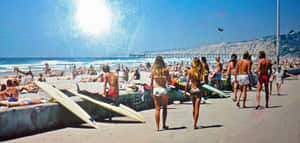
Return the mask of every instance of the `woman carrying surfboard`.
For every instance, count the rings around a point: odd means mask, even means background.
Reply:
[[[157,56],[154,63],[151,73],[151,95],[153,96],[155,108],[156,110],[155,114],[156,126],[157,127],[156,131],[159,131],[160,111],[160,102],[162,99],[163,115],[163,129],[168,129],[168,126],[166,126],[167,113],[168,97],[167,92],[168,94],[166,85],[168,81],[171,82],[171,78],[170,78],[168,69],[167,69],[164,61],[162,57],[163,56]]]
[[[201,99],[203,89],[202,88],[202,84],[206,83],[205,82],[205,70],[202,66],[201,62],[200,62],[199,58],[195,57],[192,62],[191,67],[192,65],[192,69],[188,72],[187,82],[185,88],[184,96],[186,96],[186,94],[189,84],[190,79],[191,81],[191,88],[190,90],[191,98],[193,105],[193,109],[194,125],[194,129],[198,129],[197,124],[199,112],[199,110]]]

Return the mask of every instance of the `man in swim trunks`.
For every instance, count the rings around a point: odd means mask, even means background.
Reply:
[[[228,65],[227,72],[226,74],[228,79],[232,82],[231,83],[233,89],[234,95],[232,100],[235,102],[237,98],[237,88],[238,84],[237,83],[234,76],[236,71],[237,60],[237,56],[236,54],[232,54],[231,59]]]
[[[266,55],[264,51],[260,51],[259,53],[259,57],[258,66],[256,70],[256,73],[258,77],[257,86],[257,104],[256,109],[260,109],[261,108],[260,103],[260,92],[262,88],[263,84],[265,88],[266,102],[265,107],[268,108],[269,98],[269,88],[268,83],[269,85],[269,79],[272,73],[272,67],[271,60],[267,58],[266,59]]]
[[[101,93],[98,94],[104,97],[110,97],[115,98],[119,97],[119,93],[118,78],[114,73],[110,72],[110,69],[108,65],[104,65],[103,68],[104,74],[105,72],[104,79],[104,91],[105,92]],[[110,89],[107,91],[106,92],[107,82],[109,85]]]
[[[18,101],[19,91],[14,85],[12,80],[7,80],[7,86],[8,88],[6,90],[8,96],[8,100],[9,102],[13,102]]]
[[[215,78],[217,83],[218,89],[222,89],[221,79],[222,77],[222,72],[223,68],[222,70],[223,67],[221,63],[220,62],[220,58],[218,55],[216,58],[217,68],[216,72],[214,74],[214,78]]]
[[[235,82],[239,84],[240,90],[239,94],[238,95],[237,104],[236,104],[239,108],[240,106],[239,101],[240,103],[240,98],[243,92],[243,108],[247,107],[246,106],[247,90],[247,89],[250,82],[250,78],[252,78],[251,67],[251,62],[248,60],[249,54],[250,53],[246,52],[243,54],[243,58],[240,60],[238,62],[236,66],[235,75]]]

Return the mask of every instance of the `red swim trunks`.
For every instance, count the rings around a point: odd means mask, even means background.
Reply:
[[[268,84],[269,80],[269,77],[266,75],[258,75],[258,81],[262,84],[263,83],[264,84]]]
[[[108,92],[108,96],[114,98],[115,98],[119,97],[119,93],[112,89],[111,88]]]

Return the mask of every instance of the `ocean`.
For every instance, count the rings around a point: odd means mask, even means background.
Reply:
[[[75,63],[76,67],[82,67],[86,69],[91,65],[92,65],[97,69],[99,69],[101,65],[106,64],[111,65],[112,69],[116,68],[119,64],[122,64],[129,67],[129,68],[133,68],[137,67],[141,64],[144,64],[148,62],[152,63],[154,62],[154,58],[146,58],[124,57],[114,57],[96,58],[86,57],[88,58],[77,57],[67,58],[45,57],[41,57],[37,58],[35,57],[33,58],[0,58],[0,72],[12,72],[14,67],[18,67],[22,70],[27,70],[31,69],[33,71],[39,71],[43,70],[45,62],[46,63],[48,63],[51,68],[51,69],[58,70],[63,70],[67,71],[72,69],[71,68]],[[165,58],[165,62],[169,64],[172,64],[183,61],[186,63],[191,61],[191,58]]]

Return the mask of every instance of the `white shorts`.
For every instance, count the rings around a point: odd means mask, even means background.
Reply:
[[[250,83],[249,78],[249,76],[247,75],[237,75],[237,80],[239,85],[248,85]]]
[[[153,88],[153,94],[156,96],[160,96],[167,95],[168,91],[167,92],[167,88],[162,88],[158,87],[160,88]]]

